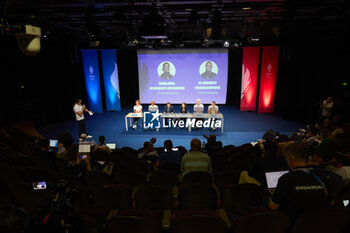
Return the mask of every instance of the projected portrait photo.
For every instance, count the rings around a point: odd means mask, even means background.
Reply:
[[[158,73],[159,77],[165,80],[169,80],[173,78],[175,75],[176,71],[175,67],[171,62],[167,61],[164,61],[158,65]]]
[[[205,61],[200,65],[199,72],[202,77],[207,80],[214,78],[218,73],[218,67],[215,62],[211,61]]]

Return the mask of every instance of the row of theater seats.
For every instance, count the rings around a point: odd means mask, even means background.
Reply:
[[[163,171],[152,173],[147,180],[145,174],[131,171],[122,172],[124,176],[118,184],[113,184],[111,177],[104,172],[92,171],[84,174],[82,178],[84,182],[74,186],[77,196],[77,200],[74,204],[74,215],[79,216],[82,220],[84,232],[104,232],[103,228],[108,232],[159,232],[164,229],[176,232],[224,232],[231,229],[237,232],[259,232],[258,229],[267,229],[263,232],[285,232],[289,219],[281,213],[271,213],[261,207],[260,188],[253,184],[247,184],[233,185],[227,184],[218,189],[213,182],[211,174],[196,172],[187,174],[180,183],[178,173]],[[7,199],[29,210],[34,214],[40,215],[37,210],[38,205],[49,199],[50,185],[47,190],[33,191],[30,181],[47,179],[54,183],[60,181],[55,177],[32,175],[39,169],[24,167],[11,167],[21,180],[2,180],[7,184],[8,192],[0,192],[10,194]],[[336,223],[337,227],[341,226],[345,229],[345,222],[349,220],[347,209],[333,209],[313,213],[332,219],[333,223],[323,227],[322,229],[328,229]],[[303,232],[304,227],[295,227],[295,232]],[[6,170],[4,165],[1,170],[10,175],[10,169]],[[304,218],[315,218],[312,214]],[[7,185],[2,185],[2,190]],[[149,184],[145,185],[148,179]],[[337,215],[337,219],[332,218]],[[140,231],[140,229],[149,229]]]
[[[125,148],[115,151],[108,155],[99,154],[93,155],[93,162],[104,161],[108,163],[112,162],[114,166],[113,172],[109,174],[101,171],[92,171],[83,173],[80,177],[75,177],[73,172],[67,168],[67,162],[63,160],[56,160],[54,165],[48,169],[50,161],[35,160],[35,151],[32,159],[14,154],[6,165],[0,165],[0,201],[4,203],[12,203],[28,210],[33,220],[40,224],[47,214],[47,204],[62,199],[72,205],[70,216],[79,219],[79,227],[82,233],[104,233],[121,232],[125,233],[144,232],[169,232],[214,233],[218,232],[257,233],[264,232],[279,233],[290,232],[297,233],[301,232],[334,233],[348,232],[349,212],[346,208],[333,208],[313,211],[302,216],[291,226],[287,216],[279,212],[270,212],[262,206],[262,193],[259,187],[253,184],[238,184],[240,170],[249,165],[250,158],[256,157],[259,152],[249,144],[238,147],[230,146],[221,151],[213,151],[209,153],[213,164],[214,176],[208,173],[195,172],[186,174],[183,178],[180,174],[179,164],[161,164],[156,172],[148,163],[143,163],[137,160],[137,151],[131,148]],[[48,182],[47,189],[34,191],[30,183],[44,180]],[[27,143],[33,138],[21,137]],[[20,142],[18,148],[25,144]]]

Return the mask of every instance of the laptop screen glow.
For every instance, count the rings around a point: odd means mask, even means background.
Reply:
[[[288,170],[283,170],[285,171],[281,171],[267,172],[265,173],[267,184],[268,189],[273,189],[277,187],[277,184],[280,177],[285,174],[289,172]]]

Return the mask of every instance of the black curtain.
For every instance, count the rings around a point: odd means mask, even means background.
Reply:
[[[275,111],[282,113],[283,118],[297,120],[307,123],[314,123],[317,121],[319,109],[319,102],[331,95],[335,100],[336,105],[335,110],[335,114],[345,115],[349,109],[348,100],[346,94],[348,87],[341,86],[343,82],[347,82],[349,78],[348,74],[349,70],[348,60],[349,48],[348,42],[344,39],[349,35],[349,31],[346,27],[336,28],[330,27],[325,24],[319,24],[302,22],[293,25],[288,37],[283,38],[283,43],[281,47],[281,52],[276,92],[276,96]]]
[[[139,98],[138,70],[137,57],[137,53],[136,49],[129,49],[125,50],[117,50],[117,56],[118,70],[120,90],[121,106],[132,106],[135,104],[135,100]]]
[[[228,71],[228,77],[227,94],[227,98],[226,105],[236,106],[239,107],[240,105],[241,85],[242,71],[242,67],[243,49],[241,48],[232,48],[229,50]]]
[[[34,56],[28,56],[21,53],[18,47],[14,36],[1,37],[0,50],[1,66],[1,79],[3,83],[1,87],[0,95],[2,111],[0,125],[7,125],[14,122],[23,121],[34,121],[37,127],[42,127],[50,123],[61,122],[65,120],[75,118],[72,109],[76,98],[80,98],[85,99],[86,94],[82,66],[76,52],[74,41],[64,36],[46,40],[41,39],[41,50],[39,54]]]

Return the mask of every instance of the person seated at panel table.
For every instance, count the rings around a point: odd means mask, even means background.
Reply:
[[[142,105],[140,104],[140,100],[136,100],[135,102],[135,106],[133,108],[133,112],[136,113],[142,113]],[[137,129],[137,125],[140,118],[141,117],[135,117],[134,120],[133,128],[136,129]]]
[[[164,109],[163,113],[174,113],[173,106],[169,103],[171,102],[167,102],[167,103]]]
[[[204,108],[203,104],[200,103],[200,99],[197,99],[193,109],[194,113],[203,113],[204,109]],[[197,121],[204,121],[201,119],[196,119],[196,121],[195,125],[197,125]],[[197,126],[194,127],[197,128]]]
[[[184,102],[183,102],[180,109],[180,113],[188,113],[187,106],[188,105]]]
[[[157,112],[158,111],[158,107],[159,106],[155,105],[155,101],[151,101],[151,105],[149,105],[148,110],[150,112]]]
[[[204,109],[204,107],[202,103],[201,105],[200,99],[197,99],[193,109],[194,113],[203,113]]]
[[[216,104],[215,101],[212,101],[211,105],[209,106],[208,107],[208,114],[218,114],[219,112],[219,108]],[[212,122],[213,120],[215,125],[215,122],[216,118],[212,118]],[[212,126],[212,130],[214,130],[217,128],[213,127]]]
[[[184,101],[181,105],[180,109],[180,113],[188,113],[187,105]],[[181,118],[180,120],[184,121],[186,124],[186,118]],[[177,121],[180,119],[176,119]]]

